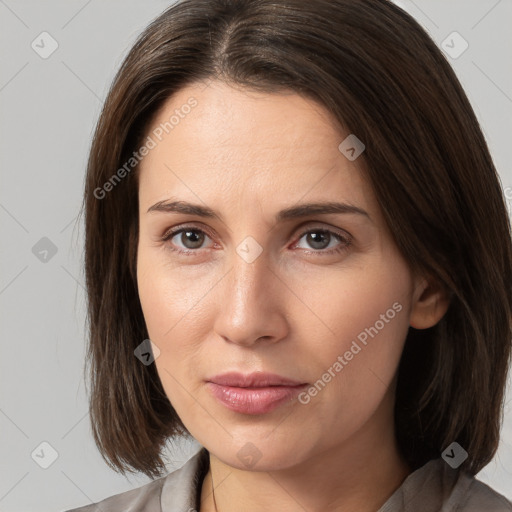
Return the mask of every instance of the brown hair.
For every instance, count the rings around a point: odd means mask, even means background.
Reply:
[[[140,471],[153,478],[166,470],[161,451],[168,439],[189,434],[165,394],[154,364],[144,366],[134,355],[135,348],[148,336],[137,292],[136,265],[138,234],[138,187],[136,171],[116,174],[140,145],[156,112],[173,93],[192,83],[212,78],[266,92],[291,91],[313,98],[367,145],[361,158],[395,242],[413,270],[434,277],[452,297],[448,311],[436,326],[421,331],[410,327],[399,369],[395,413],[397,437],[401,451],[414,470],[439,455],[454,440],[470,454],[462,467],[475,474],[492,459],[498,445],[507,372],[510,363],[512,320],[512,251],[511,230],[501,186],[477,118],[452,68],[422,27],[411,16],[387,0],[185,0],[168,8],[143,31],[118,71],[101,113],[90,150],[85,189],[85,264],[90,342],[87,349],[91,383],[90,412],[94,438],[105,461],[118,472]]]

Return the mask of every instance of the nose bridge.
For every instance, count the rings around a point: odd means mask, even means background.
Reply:
[[[286,315],[282,314],[279,304],[281,295],[276,288],[276,277],[272,268],[270,254],[255,240],[248,237],[235,247],[231,257],[230,271],[222,291],[222,303],[218,305],[217,311],[216,332],[224,339],[242,345],[250,346],[261,338],[273,342],[285,336],[286,330]]]
[[[271,287],[270,281],[272,277],[269,254],[260,243],[250,236],[244,239],[236,248],[233,260],[231,283],[233,297],[236,301],[238,306],[241,306],[243,302],[251,302],[247,305],[254,307],[258,305],[259,300],[265,299],[266,293]]]
[[[236,246],[232,257],[232,285],[237,301],[242,299],[252,301],[256,300],[261,294],[262,283],[268,282],[272,275],[269,267],[271,263],[270,253],[267,248],[269,234],[263,227],[261,202],[254,189],[246,184],[241,193],[237,204],[239,208],[243,206],[239,211],[238,224],[240,231],[235,230],[231,233],[240,240]]]

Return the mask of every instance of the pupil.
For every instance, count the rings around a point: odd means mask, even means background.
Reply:
[[[329,244],[324,242],[328,239],[328,233],[318,232],[315,233],[309,233],[308,236],[310,237],[312,246],[318,249],[324,248]],[[323,243],[318,240],[322,239],[323,237]],[[320,247],[316,246],[319,244],[324,247]]]
[[[184,241],[184,245],[189,248],[196,248],[197,246],[201,246],[202,240],[202,235],[199,235],[197,232],[193,231],[184,231],[183,234],[185,237],[189,237],[191,238],[188,238]],[[186,244],[191,243],[192,243],[192,247],[190,247]],[[189,239],[192,238],[196,240],[191,240]]]

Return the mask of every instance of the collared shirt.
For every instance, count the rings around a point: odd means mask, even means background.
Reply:
[[[453,469],[441,458],[430,461],[407,476],[401,485],[376,512],[512,512],[512,502],[466,472]],[[199,508],[202,484],[209,467],[209,452],[203,447],[180,468],[143,486],[106,498],[99,502],[70,510],[65,512],[197,512]]]

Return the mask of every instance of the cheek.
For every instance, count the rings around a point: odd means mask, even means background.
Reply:
[[[330,280],[328,286],[323,286],[322,293],[312,290],[305,295],[321,322],[316,318],[314,322],[318,329],[315,335],[308,325],[313,315],[302,319],[303,333],[309,330],[310,338],[302,340],[301,361],[308,361],[314,384],[303,400],[312,402],[325,393],[323,400],[339,400],[348,401],[358,407],[369,407],[370,402],[375,405],[381,399],[394,376],[399,362],[408,330],[411,295],[411,277],[405,264],[395,259],[394,263],[386,264],[375,261],[353,272],[345,272]]]
[[[331,275],[324,282],[317,280],[314,287],[304,291],[304,302],[310,306],[311,312],[308,321],[315,317],[316,324],[321,327],[324,333],[328,334],[327,341],[335,346],[346,343],[360,335],[360,341],[364,343],[365,335],[370,336],[369,330],[376,335],[375,328],[381,337],[394,339],[393,333],[403,332],[404,323],[408,326],[408,313],[411,297],[411,282],[406,267],[399,266],[390,267],[373,262],[369,262],[358,269],[354,269]]]
[[[191,306],[188,302],[192,294],[189,289],[185,294],[163,273],[159,272],[156,265],[151,270],[139,284],[139,294],[145,321],[149,337],[160,350],[160,354],[155,360],[156,368],[166,395],[181,417],[184,410],[194,409],[191,414],[195,415],[195,409],[190,407],[190,392],[193,396],[197,392],[190,384],[198,381],[193,375],[197,370],[198,352],[201,345],[193,341],[201,339],[201,334],[193,331],[197,323],[186,314]],[[188,298],[183,300],[184,295]]]
[[[167,263],[165,255],[156,250],[154,255],[145,253],[143,249],[139,254],[138,269],[138,284],[139,296],[147,328],[151,338],[156,343],[160,342],[163,348],[170,344],[180,344],[182,340],[187,342],[190,337],[178,335],[185,331],[190,334],[201,325],[197,320],[197,316],[201,313],[206,292],[214,286],[215,282],[211,277],[205,280],[197,272],[193,275],[185,270],[177,268],[171,268]],[[207,272],[203,271],[203,275],[207,276]]]
[[[208,325],[206,317],[209,311],[207,290],[212,288],[216,281],[206,274],[202,277],[186,275],[182,270],[168,267],[165,258],[152,256],[141,251],[138,263],[138,286],[141,305],[149,337],[160,350],[160,355],[155,359],[156,368],[167,396],[177,410],[181,411],[189,409],[191,395],[198,393],[196,388],[204,377],[200,374],[204,357],[204,341],[208,335]]]

